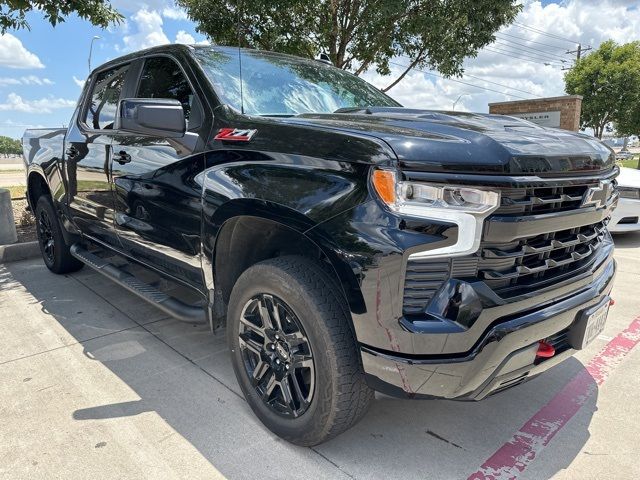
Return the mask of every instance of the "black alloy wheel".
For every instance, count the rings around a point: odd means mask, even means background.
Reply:
[[[281,416],[297,418],[306,412],[313,398],[315,387],[315,365],[310,343],[298,318],[283,300],[275,296],[267,294],[259,294],[252,297],[243,308],[239,324],[239,344],[245,369],[257,394],[270,409]]]
[[[40,210],[37,224],[39,241],[41,242],[42,252],[48,264],[53,264],[55,259],[55,251],[56,247],[51,218],[49,217],[49,213],[45,210]]]
[[[374,397],[372,389],[367,385],[357,344],[349,324],[348,307],[338,285],[315,259],[292,255],[268,259],[250,266],[238,278],[229,297],[227,317],[227,336],[233,369],[243,394],[252,410],[267,428],[285,440],[303,446],[317,445],[335,436],[349,428],[362,418]]]
[[[51,197],[47,195],[41,195],[35,203],[34,215],[36,220],[36,230],[41,253],[45,264],[49,270],[57,274],[63,274],[73,272],[82,268],[83,263],[73,257],[70,252],[70,244],[68,244],[63,233],[63,228],[58,218],[58,214],[53,205]]]

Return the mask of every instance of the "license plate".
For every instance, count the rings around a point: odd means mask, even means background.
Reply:
[[[569,337],[573,348],[578,349],[583,349],[590,343],[603,331],[606,321],[609,308],[609,297],[602,303],[584,312],[583,316],[576,323],[572,328]]]

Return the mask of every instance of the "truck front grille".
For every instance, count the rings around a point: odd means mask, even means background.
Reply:
[[[601,222],[597,224],[584,226],[522,238],[512,242],[502,244],[485,242],[481,246],[478,259],[478,277],[498,293],[508,297],[515,286],[519,289],[526,287],[540,288],[557,280],[565,273],[575,273],[583,267],[590,265],[593,255],[600,248],[605,235],[605,225]]]
[[[495,215],[531,215],[565,211],[579,208],[586,190],[600,185],[598,179],[578,184],[547,186],[539,186],[516,188],[501,188],[501,206],[496,210]]]
[[[483,239],[477,252],[472,255],[447,259],[408,260],[404,290],[403,314],[421,314],[435,294],[449,278],[464,280],[470,283],[483,282],[502,298],[512,299],[536,290],[551,287],[597,267],[596,262],[607,257],[598,254],[605,246],[610,249],[611,239],[606,229],[608,210],[616,200],[615,179],[616,171],[611,171],[605,178],[592,176],[580,179],[561,179],[519,178],[503,186],[491,183],[492,187],[501,189],[501,205],[485,221]],[[583,201],[589,188],[603,188],[608,197],[583,207]],[[481,176],[472,179],[466,179],[467,184],[484,185]]]

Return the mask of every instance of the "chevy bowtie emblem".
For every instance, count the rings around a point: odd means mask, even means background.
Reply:
[[[612,186],[610,181],[601,181],[598,186],[591,187],[584,193],[580,207],[593,206],[597,209],[605,206],[610,195]]]
[[[257,131],[258,130],[252,129],[245,129],[225,128],[221,128],[218,132],[214,138],[214,140],[233,141],[246,142],[250,141]]]

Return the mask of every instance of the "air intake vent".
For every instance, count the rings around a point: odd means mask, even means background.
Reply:
[[[418,314],[422,313],[435,293],[450,276],[450,260],[441,260],[417,259],[408,261],[405,279],[404,290],[403,313],[406,315]]]

